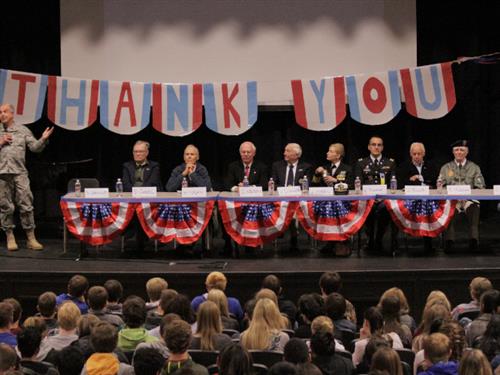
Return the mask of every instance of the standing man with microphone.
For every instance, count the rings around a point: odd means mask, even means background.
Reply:
[[[36,240],[34,231],[35,225],[33,209],[33,195],[30,188],[30,183],[25,163],[26,146],[33,152],[41,152],[47,143],[48,138],[54,132],[54,127],[47,127],[39,140],[36,139],[27,127],[15,123],[14,116],[14,107],[10,104],[1,104],[0,109],[0,121],[2,125],[0,132],[0,219],[2,228],[6,234],[8,251],[19,250],[13,231],[15,227],[14,220],[15,206],[19,208],[21,224],[27,235],[27,248],[34,250],[43,250],[43,245]]]

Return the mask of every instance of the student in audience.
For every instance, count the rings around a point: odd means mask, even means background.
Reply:
[[[315,293],[311,293],[309,294],[303,294],[299,299],[298,303],[298,307],[300,315],[298,320],[299,322],[299,327],[295,331],[295,337],[300,338],[310,338],[312,334],[311,331],[311,322],[317,317],[324,314],[324,300],[319,294]]]
[[[188,349],[190,345],[192,337],[191,327],[188,323],[182,320],[175,320],[166,327],[164,337],[165,342],[171,353],[169,358],[164,367],[161,373],[163,375],[168,375],[173,374],[177,369],[188,368],[192,369],[195,375],[208,375],[208,370],[204,367],[194,362],[188,354]]]
[[[231,344],[231,338],[228,336],[222,333],[222,327],[219,309],[216,304],[210,301],[206,301],[199,306],[197,317],[197,330],[193,337],[190,347],[192,349],[211,350],[209,351],[215,350],[219,351],[223,349],[225,345]]]
[[[481,296],[484,292],[493,288],[491,281],[486,278],[482,277],[476,277],[470,282],[469,289],[470,295],[472,299],[469,303],[464,303],[460,304],[453,309],[451,313],[453,319],[458,320],[459,315],[465,312],[480,312],[480,300]]]
[[[238,331],[240,330],[240,327],[238,321],[230,316],[228,308],[228,302],[227,298],[225,294],[222,290],[216,289],[211,289],[207,295],[207,300],[215,303],[218,307],[220,312],[223,329],[230,329]]]
[[[168,308],[168,305],[172,299],[176,297],[178,293],[175,289],[165,289],[161,291],[159,304],[156,308],[147,312],[146,320],[145,324],[145,328],[149,330],[153,329],[159,326],[164,315],[165,315]]]
[[[87,314],[82,316],[79,320],[78,325],[78,340],[75,341],[70,345],[77,348],[82,352],[85,362],[95,351],[91,344],[90,339],[92,329],[100,322],[99,318],[92,314]]]
[[[424,310],[428,307],[432,306],[436,304],[439,304],[444,305],[451,313],[451,304],[448,298],[445,293],[439,290],[434,290],[429,293],[429,294],[426,300],[426,303],[424,307]]]
[[[88,313],[94,315],[101,320],[109,323],[113,325],[118,328],[121,328],[124,324],[124,323],[121,317],[117,315],[109,313],[106,308],[108,299],[108,294],[105,288],[101,286],[92,286],[88,291],[88,301],[89,309]]]
[[[88,313],[88,307],[85,301],[85,294],[89,286],[88,280],[85,276],[79,275],[74,275],[69,281],[67,287],[67,293],[63,293],[57,296],[56,301],[57,307],[66,301],[71,301],[78,306],[82,315]]]
[[[165,359],[159,352],[152,348],[141,348],[136,350],[134,357],[133,364],[135,375],[159,375],[165,363]]]
[[[58,370],[61,375],[80,375],[86,360],[83,355],[83,354],[79,348],[71,345],[62,349],[58,354],[57,364],[56,365]]]
[[[44,319],[48,330],[51,331],[57,328],[57,320],[56,313],[57,315],[56,306],[56,299],[57,297],[55,293],[51,292],[44,292],[38,297],[37,306],[37,311],[38,311],[37,315]]]
[[[391,348],[392,344],[390,341],[390,337],[386,335],[385,336],[375,335],[368,340],[365,349],[364,354],[361,361],[356,366],[356,374],[364,374],[368,373],[371,367],[372,360],[373,356],[378,349],[383,348]]]
[[[146,310],[145,301],[141,298],[137,296],[129,296],[123,304],[123,315],[125,324],[125,328],[121,329],[118,336],[118,347],[125,351],[134,350],[139,343],[156,341],[159,339],[150,335],[144,327],[146,315]]]
[[[416,352],[420,351],[423,347],[423,342],[430,333],[433,322],[439,319],[444,320],[448,320],[451,318],[449,309],[444,305],[440,303],[437,303],[426,308],[423,313],[422,321],[418,330],[419,330],[420,334],[413,339],[412,346],[412,350]]]
[[[480,315],[469,324],[466,328],[466,338],[468,346],[473,347],[476,339],[484,334],[486,330],[488,324],[493,314],[495,314],[497,309],[498,303],[500,299],[500,291],[492,289],[483,293],[480,299]]]
[[[218,359],[219,375],[253,375],[254,373],[252,369],[252,359],[248,351],[244,347],[239,344],[231,344],[224,347],[220,353]]]
[[[287,343],[284,348],[284,360],[288,362],[292,363],[296,365],[300,363],[310,362],[311,360],[308,346],[304,340],[297,338],[291,338]]]
[[[110,313],[115,314],[121,316],[122,314],[122,304],[120,303],[123,293],[123,286],[118,280],[110,279],[105,282],[103,286],[108,293],[108,299],[107,308]]]
[[[312,321],[311,326],[311,337],[315,333],[322,330],[327,331],[331,333],[335,336],[335,327],[333,321],[329,317],[325,316],[318,316]],[[346,350],[344,346],[341,341],[340,342],[336,337],[335,342],[335,348],[336,352],[345,352]]]
[[[305,363],[301,363],[296,365],[297,373],[297,375],[322,375],[322,373],[318,367],[312,363],[311,362],[307,362]]]
[[[28,317],[24,322],[23,326],[26,328],[31,327],[37,329],[42,337],[40,345],[38,352],[36,356],[36,360],[41,361],[45,360],[47,356],[51,349],[47,341],[48,334],[48,330],[44,319],[40,317]]]
[[[461,375],[492,375],[492,369],[490,364],[484,354],[480,350],[474,349],[465,352],[463,357],[460,362],[458,374]]]
[[[248,329],[242,333],[240,341],[243,346],[247,349],[283,351],[284,347],[289,340],[289,336],[281,330],[287,327],[283,317],[280,313],[276,304],[270,299],[264,298],[257,301],[250,322]]]
[[[85,363],[81,375],[90,375],[94,374],[105,375],[134,375],[134,370],[132,366],[121,362],[118,359],[113,353],[117,346],[118,338],[117,330],[114,326],[107,322],[101,321],[92,329],[91,338],[91,343],[95,350],[95,353],[91,355]]]
[[[258,301],[258,300],[266,298],[272,300],[278,308],[279,310],[278,302],[278,298],[276,294],[272,290],[265,288],[261,288],[255,295],[255,300]],[[286,326],[285,328],[291,328],[291,323],[286,315],[280,311],[281,314],[283,318],[283,320]]]
[[[197,332],[196,316],[192,308],[188,297],[182,294],[177,294],[169,302],[166,307],[166,313],[173,313],[179,315],[181,318],[183,320],[190,324],[192,328],[192,332]],[[155,329],[150,332],[157,337],[159,329]]]
[[[448,337],[441,333],[434,333],[425,338],[423,345],[425,360],[432,365],[424,372],[420,372],[421,375],[453,375],[458,374],[458,363],[455,361],[450,361],[449,359],[451,355],[450,341]]]
[[[6,372],[10,370],[14,370],[16,368],[18,359],[15,350],[9,345],[4,343],[0,343],[0,375],[2,375]]]
[[[13,321],[10,328],[12,334],[17,335],[21,330],[20,322],[22,315],[22,307],[20,303],[16,299],[12,298],[8,298],[3,300],[3,302],[6,302],[11,304],[13,308]]]
[[[325,375],[351,375],[354,371],[354,367],[351,360],[343,357],[335,352],[335,339],[332,333],[327,331],[318,331],[312,335],[310,345],[312,356],[312,361],[321,371]]]
[[[284,361],[280,361],[272,365],[269,369],[267,374],[270,375],[295,375],[297,374],[297,370],[296,366],[288,362]]]
[[[349,331],[355,334],[356,330],[356,325],[350,320],[346,319],[345,315],[346,313],[346,300],[341,294],[337,293],[330,293],[325,299],[325,311],[326,315],[332,319],[336,328],[336,332],[339,334],[338,338],[341,338],[341,331]]]
[[[337,272],[326,272],[321,275],[319,282],[319,285],[322,296],[326,299],[326,297],[332,293],[340,293],[342,286],[342,280],[340,274]],[[356,313],[355,309],[353,305],[350,301],[346,299],[346,318],[351,321],[355,324],[357,323]]]
[[[13,309],[12,305],[6,302],[0,302],[0,343],[4,343],[14,347],[17,345],[17,340],[15,335],[11,332],[10,328],[13,321]]]
[[[148,280],[146,284],[146,289],[149,300],[146,304],[146,308],[148,311],[151,310],[156,309],[159,305],[162,290],[168,289],[168,284],[166,280],[159,277],[155,277]]]
[[[403,370],[402,366],[401,361],[398,354],[394,349],[385,347],[380,347],[374,354],[372,358],[370,370],[372,371],[374,370],[385,371],[391,375],[403,375]]]
[[[209,273],[206,279],[205,285],[207,292],[194,298],[191,303],[192,308],[196,312],[200,304],[206,301],[208,292],[212,289],[217,289],[225,291],[227,286],[227,279],[223,273],[216,271]],[[238,299],[231,297],[227,297],[228,303],[229,312],[239,321],[243,320],[243,311],[240,303]]]
[[[170,313],[172,314],[167,314],[163,317],[159,327],[159,332],[160,336],[158,341],[148,342],[144,342],[137,345],[136,350],[143,348],[150,348],[154,349],[160,353],[166,361],[169,357],[170,353],[168,349],[164,340],[164,336],[166,327],[171,323],[176,320],[183,320],[176,314]]]
[[[400,338],[402,342],[404,347],[411,348],[412,340],[412,336],[410,328],[400,322],[400,316],[401,304],[399,298],[395,295],[384,298],[381,302],[381,312],[384,320],[383,333],[389,334],[387,333],[395,332]]]
[[[58,370],[51,364],[47,362],[43,362],[36,359],[37,353],[39,349],[42,337],[38,329],[34,327],[29,327],[22,330],[17,337],[18,344],[17,347],[21,356],[20,367],[24,374],[49,375],[59,375]]]
[[[278,305],[280,312],[285,314],[288,318],[293,327],[296,317],[297,313],[297,308],[294,303],[290,300],[284,298],[283,293],[283,289],[281,285],[281,280],[275,275],[270,274],[266,276],[262,281],[261,288],[271,289],[278,297]]]
[[[485,332],[479,341],[479,348],[486,356],[490,362],[493,362],[496,356],[500,354],[500,315],[495,313],[491,318]]]
[[[56,334],[47,338],[47,342],[50,347],[55,350],[60,350],[69,345],[74,341],[78,340],[77,327],[81,314],[80,310],[76,304],[70,301],[66,301],[58,308],[58,329]]]
[[[409,314],[410,310],[406,297],[403,291],[400,288],[394,287],[385,291],[380,298],[379,302],[377,306],[380,310],[382,307],[382,301],[386,298],[390,296],[395,296],[399,299],[401,308],[400,313],[399,319],[402,325],[403,324],[409,327],[412,333],[417,329],[414,318]]]

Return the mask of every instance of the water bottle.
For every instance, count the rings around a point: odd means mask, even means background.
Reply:
[[[249,180],[247,176],[245,175],[243,179],[243,183],[242,181],[243,187],[247,187],[251,184],[249,184]]]
[[[116,182],[115,189],[118,196],[121,197],[123,192],[123,184],[121,179],[119,177]]]
[[[183,177],[181,184],[181,188],[187,188],[188,186],[188,181],[186,177]]]
[[[390,181],[390,189],[392,194],[395,194],[397,190],[397,180],[395,175],[393,174]]]
[[[384,172],[380,172],[379,175],[380,181],[380,185],[384,185],[386,184],[385,179],[385,174]]]
[[[304,194],[308,193],[309,187],[309,182],[307,176],[304,176],[301,183],[301,189]]]
[[[270,195],[273,195],[275,191],[275,183],[272,177],[269,179],[268,186],[268,191]]]
[[[81,196],[81,184],[79,179],[76,179],[74,186],[75,197],[76,196],[78,197]]]
[[[355,179],[354,186],[355,190],[355,194],[361,194],[362,187],[361,184],[361,180],[359,176],[358,175]]]
[[[436,182],[436,188],[438,193],[443,193],[443,187],[444,183],[442,178],[440,174]]]

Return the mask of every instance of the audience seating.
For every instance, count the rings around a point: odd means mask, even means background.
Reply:
[[[252,350],[248,350],[251,356],[254,363],[262,364],[270,368],[274,364],[278,362],[283,361],[283,356],[284,356],[283,352],[275,351]]]

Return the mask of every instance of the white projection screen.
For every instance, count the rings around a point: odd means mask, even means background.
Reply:
[[[327,76],[377,72],[416,65],[416,0],[166,0],[61,0],[61,51],[62,75],[67,77],[148,82],[183,83],[257,80],[259,105],[288,105],[292,103],[290,79],[316,79]]]

